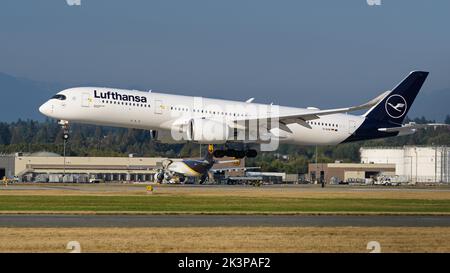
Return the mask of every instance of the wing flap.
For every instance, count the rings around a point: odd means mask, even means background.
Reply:
[[[230,123],[235,123],[230,125],[234,128],[241,129],[244,127],[243,124],[248,121],[250,122],[261,121],[267,124],[267,129],[269,130],[272,128],[278,128],[289,133],[293,133],[292,132],[287,125],[296,123],[301,125],[310,129],[313,128],[306,121],[317,119],[324,115],[328,115],[340,113],[344,113],[356,111],[364,109],[368,109],[376,106],[379,102],[383,100],[390,91],[387,91],[366,103],[356,106],[342,108],[322,110],[316,109],[306,109],[301,112],[297,113],[287,114],[269,114],[255,118],[251,118],[245,117],[235,119]],[[278,120],[278,124],[273,124],[273,122],[267,122],[267,120]]]

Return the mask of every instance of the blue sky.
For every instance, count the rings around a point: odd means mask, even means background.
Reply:
[[[82,0],[81,7],[69,7],[64,0],[3,0],[0,4],[0,72],[44,82],[55,82],[76,86],[90,84],[147,89],[183,94],[243,100],[254,96],[258,102],[274,102],[284,105],[330,107],[359,103],[391,88],[412,70],[419,69],[432,71],[423,91],[450,90],[450,0],[382,0],[382,6],[371,7],[363,0],[137,0]]]

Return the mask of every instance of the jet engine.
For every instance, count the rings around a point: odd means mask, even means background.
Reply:
[[[156,173],[154,177],[154,180],[159,183],[161,183],[163,181],[164,177],[164,172],[162,171],[157,173]]]
[[[232,130],[226,123],[213,120],[201,119],[193,119],[188,123],[187,130],[187,136],[188,140],[196,142],[202,144],[222,144],[227,142],[230,138]]]
[[[172,179],[172,175],[170,173],[166,172],[162,175],[164,176],[164,180],[169,181]]]

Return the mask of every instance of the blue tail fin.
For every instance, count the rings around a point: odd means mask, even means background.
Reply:
[[[363,115],[369,120],[383,122],[394,124],[402,124],[403,121],[412,105],[418,93],[426,79],[429,73],[424,71],[413,71],[379,103]]]

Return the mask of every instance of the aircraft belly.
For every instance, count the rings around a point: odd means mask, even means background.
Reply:
[[[310,129],[298,124],[292,124],[288,127],[292,130],[292,133],[287,135],[285,139],[280,140],[280,142],[285,143],[301,145],[336,145],[340,143],[346,139],[349,135],[344,128],[338,129],[331,127],[330,128],[324,127],[314,127]]]

